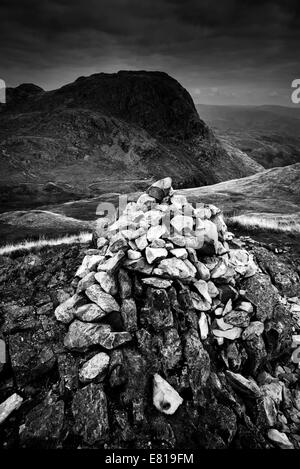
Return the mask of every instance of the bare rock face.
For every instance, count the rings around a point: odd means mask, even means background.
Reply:
[[[18,278],[13,291],[11,272],[7,278],[6,299],[1,308],[1,339],[8,351],[9,365],[3,360],[0,372],[0,413],[9,444],[13,446],[32,447],[149,448],[149,442],[153,447],[173,449],[252,448],[299,448],[300,399],[298,391],[300,346],[300,302],[297,296],[286,300],[274,285],[275,277],[259,270],[253,256],[228,232],[222,213],[214,206],[207,203],[195,208],[185,197],[174,194],[169,177],[155,183],[137,201],[129,203],[121,216],[95,237],[97,249],[72,248],[67,254],[67,265],[60,254],[46,260],[52,274],[38,272],[34,283],[32,269],[28,270],[28,278]],[[28,297],[16,300],[16,292],[22,282]],[[28,299],[36,289],[32,302]]]

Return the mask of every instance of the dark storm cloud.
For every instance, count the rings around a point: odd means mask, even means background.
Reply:
[[[83,74],[87,75],[99,71],[114,71],[124,68],[162,69],[173,75],[185,85],[197,101],[230,102],[261,100],[268,101],[267,93],[275,101],[289,95],[290,82],[299,72],[297,48],[300,42],[299,22],[300,12],[298,0],[277,1],[231,0],[51,0],[44,1],[30,0],[2,0],[0,7],[0,76],[10,84],[15,85],[23,81],[35,82],[47,88],[58,86]]]

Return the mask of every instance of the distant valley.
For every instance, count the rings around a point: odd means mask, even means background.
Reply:
[[[284,166],[300,162],[300,109],[295,107],[270,106],[224,106],[204,105],[200,104],[196,106],[198,112],[224,144],[231,144],[238,148],[265,168]]]

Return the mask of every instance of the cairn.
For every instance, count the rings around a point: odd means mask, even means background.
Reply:
[[[221,211],[212,204],[198,204],[195,208],[185,197],[173,191],[171,178],[165,178],[155,183],[134,202],[129,202],[117,220],[98,232],[95,240],[97,248],[88,250],[75,276],[76,293],[55,309],[56,319],[68,326],[64,341],[65,348],[72,353],[89,357],[80,368],[79,376],[82,386],[75,395],[72,406],[75,422],[75,430],[87,445],[118,440],[120,447],[125,447],[134,437],[140,440],[140,447],[147,447],[147,442],[159,427],[166,448],[179,445],[176,427],[187,427],[187,438],[191,438],[192,426],[197,424],[199,438],[205,440],[215,437],[210,426],[214,422],[199,423],[199,410],[218,413],[223,409],[224,438],[222,444],[215,440],[215,447],[230,444],[236,431],[236,418],[244,418],[247,431],[254,433],[261,431],[262,440],[266,437],[276,445],[282,447],[294,447],[286,435],[275,428],[278,401],[281,390],[280,385],[272,382],[272,396],[263,391],[255,379],[266,355],[263,335],[267,316],[257,310],[250,294],[244,286],[251,277],[258,275],[257,292],[260,288],[259,279],[260,272],[250,253],[242,249],[232,233],[228,231]],[[255,428],[239,399],[239,395],[248,400],[260,416]],[[96,421],[87,408],[97,402],[99,412]],[[221,393],[224,405],[215,407]]]

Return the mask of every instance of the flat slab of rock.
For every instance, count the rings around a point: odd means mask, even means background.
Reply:
[[[99,345],[108,350],[113,349],[133,339],[129,332],[112,332],[110,325],[104,324],[84,323],[80,321],[76,320],[70,325],[67,335],[65,336],[64,343],[65,347],[71,350],[81,351],[85,351],[94,345]]]
[[[78,295],[80,294],[75,294],[62,303],[56,308],[54,313],[57,320],[63,323],[68,324],[72,321],[75,315],[76,308],[78,305],[81,300],[82,302],[82,296]]]
[[[101,385],[92,383],[76,392],[73,399],[72,406],[72,411],[75,423],[73,429],[76,434],[82,437],[85,442],[90,445],[103,442],[108,438],[109,426],[106,396]]]
[[[170,258],[162,260],[159,264],[158,267],[153,270],[153,273],[159,276],[163,276],[166,275],[172,278],[189,279],[195,277],[196,272],[196,268],[187,260],[178,259],[174,257],[175,258]]]
[[[98,379],[104,378],[107,369],[110,361],[109,355],[103,352],[100,352],[92,357],[92,358],[85,363],[79,371],[79,377],[80,381],[84,383],[88,383],[97,378]]]
[[[61,400],[56,402],[50,398],[46,398],[42,403],[36,406],[27,413],[24,424],[20,429],[20,437],[21,445],[26,445],[27,447],[38,445],[42,448],[55,448],[59,443],[60,438],[62,434],[64,422],[64,402]]]
[[[276,429],[273,428],[268,431],[268,438],[277,446],[282,449],[294,449],[294,446],[288,438],[286,434],[282,432],[280,432]]]
[[[146,258],[148,263],[151,264],[156,261],[158,261],[164,259],[168,256],[168,252],[167,249],[163,248],[155,248],[147,247],[145,251]]]
[[[113,296],[117,294],[118,290],[117,283],[114,275],[110,273],[106,272],[99,271],[94,275],[95,279],[100,285],[103,290],[107,293]]]
[[[101,309],[107,313],[120,310],[120,307],[116,300],[113,297],[113,296],[103,291],[101,287],[100,286],[95,284],[96,285],[91,285],[85,292],[87,296],[90,300],[98,305]]]
[[[83,260],[81,265],[76,272],[75,276],[82,278],[83,278],[89,273],[92,271],[95,271],[100,262],[104,261],[104,256],[100,255],[101,254],[98,254],[94,255],[86,255]]]
[[[86,322],[94,322],[98,321],[102,318],[108,314],[108,313],[102,310],[97,304],[93,303],[89,303],[84,305],[83,305],[76,309],[75,313],[75,317],[80,320]]]
[[[104,271],[110,273],[114,273],[120,265],[125,255],[124,251],[119,251],[119,252],[109,259],[102,263],[98,265],[98,271]]]
[[[235,389],[241,393],[254,398],[261,396],[261,392],[260,389],[253,379],[251,380],[246,378],[240,374],[231,372],[227,370],[225,373],[227,378],[234,388]]]
[[[22,397],[15,393],[8,398],[3,402],[0,405],[0,424],[4,422],[9,416],[13,411],[19,409],[23,401]]]
[[[213,333],[215,336],[216,337],[222,338],[230,340],[235,340],[239,338],[241,336],[243,329],[239,327],[234,327],[228,330],[221,330],[213,329]]]
[[[144,285],[148,285],[152,287],[160,289],[160,288],[165,289],[169,288],[172,284],[173,282],[172,280],[168,280],[162,279],[155,277],[147,277],[149,278],[145,278],[141,279],[141,281]]]

